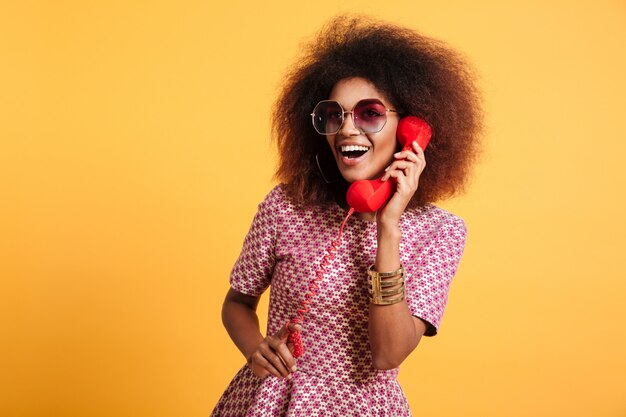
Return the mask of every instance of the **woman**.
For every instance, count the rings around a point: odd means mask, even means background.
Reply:
[[[481,119],[479,95],[465,61],[443,44],[404,28],[359,17],[341,16],[332,20],[312,43],[287,78],[273,113],[273,129],[280,155],[276,177],[282,182],[262,201],[230,277],[231,286],[223,306],[223,323],[247,361],[218,402],[212,416],[410,416],[409,406],[396,379],[399,366],[425,336],[436,335],[446,303],[448,290],[464,248],[466,231],[463,221],[431,203],[461,192],[477,153]],[[330,244],[335,239],[347,211],[345,192],[351,182],[381,177],[396,187],[389,201],[375,213],[359,213],[346,223],[341,241],[302,323],[285,325],[294,318]],[[404,115],[415,115],[427,121],[434,132],[426,151],[416,144],[402,152],[395,136],[399,120]],[[256,308],[260,295],[271,285],[267,337],[260,333]],[[306,351],[296,360],[289,334],[299,330]],[[388,283],[389,295],[377,293],[370,282],[375,278]]]

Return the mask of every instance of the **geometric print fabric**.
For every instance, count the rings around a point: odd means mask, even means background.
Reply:
[[[411,416],[404,394],[397,381],[398,369],[380,370],[373,368],[368,339],[368,317],[369,299],[367,281],[367,268],[374,263],[377,246],[375,222],[367,222],[352,216],[345,226],[342,240],[306,315],[301,334],[305,351],[297,361],[298,369],[289,380],[270,375],[264,379],[258,379],[245,364],[236,375],[213,410],[212,417],[327,416]],[[279,184],[274,188],[260,204],[230,277],[231,288],[245,294],[259,297],[269,286],[270,292],[267,334],[273,334],[295,315],[329,245],[337,236],[346,211],[335,204],[306,207],[294,205]],[[423,320],[427,324],[426,336],[437,334],[447,302],[449,288],[465,246],[466,228],[462,219],[434,205],[427,205],[416,209],[407,209],[400,218],[401,239],[400,254],[406,275],[406,301],[411,314]]]

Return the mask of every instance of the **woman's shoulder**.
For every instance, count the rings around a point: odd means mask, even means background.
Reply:
[[[273,209],[284,210],[294,209],[294,204],[292,200],[289,196],[283,183],[281,183],[274,186],[266,195],[263,200],[260,204],[260,206],[268,207]]]
[[[271,189],[260,204],[261,207],[269,208],[275,211],[279,211],[283,213],[290,213],[296,215],[309,215],[323,213],[327,213],[328,210],[336,207],[336,204],[304,204],[295,202],[293,198],[290,195],[285,184],[281,183]]]
[[[461,217],[433,204],[426,204],[426,205],[405,211],[407,222],[409,224],[421,226],[429,226],[437,229],[443,227],[459,230],[465,232],[466,230],[466,226],[464,221]]]
[[[268,192],[263,200],[259,205],[259,211],[270,212],[281,217],[287,216],[291,216],[298,213],[301,208],[295,203],[288,193],[284,184],[281,183],[275,186]]]
[[[281,182],[281,184],[275,185],[266,195],[263,202],[274,203],[280,203],[286,201],[288,198],[284,188],[284,186]]]

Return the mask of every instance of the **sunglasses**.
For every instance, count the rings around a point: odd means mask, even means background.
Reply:
[[[398,112],[388,108],[378,99],[363,99],[358,102],[351,111],[345,111],[339,103],[333,100],[323,100],[318,103],[311,114],[314,128],[320,135],[332,135],[337,133],[341,128],[344,122],[346,114],[351,114],[355,127],[363,133],[376,133],[382,130],[386,123],[387,119],[387,112]]]

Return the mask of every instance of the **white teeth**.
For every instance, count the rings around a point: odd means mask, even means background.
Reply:
[[[342,152],[359,151],[368,151],[369,148],[365,146],[355,145],[349,145],[347,146],[341,146],[341,150]]]

